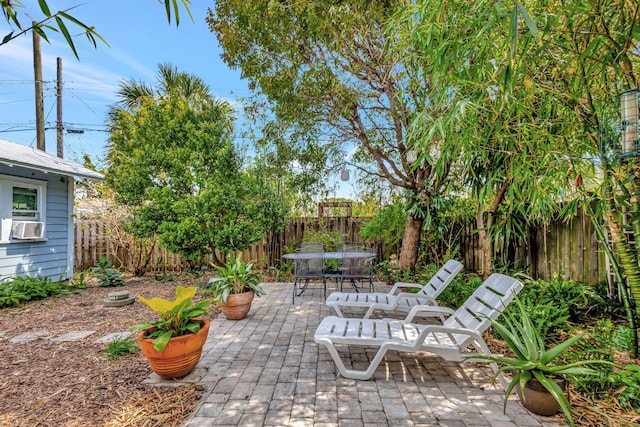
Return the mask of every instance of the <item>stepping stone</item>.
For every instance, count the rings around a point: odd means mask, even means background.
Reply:
[[[108,299],[111,300],[122,300],[127,299],[131,297],[131,295],[129,291],[116,291],[118,292],[114,292],[108,293]]]
[[[133,335],[133,332],[126,331],[124,332],[118,332],[109,334],[93,341],[93,342],[98,344],[105,343],[110,343],[118,339],[126,339]]]
[[[20,343],[32,341],[42,338],[50,336],[50,333],[47,331],[37,331],[35,332],[22,334],[15,337],[10,340],[10,343]]]
[[[76,341],[81,340],[95,333],[95,331],[73,331],[53,339],[51,340],[55,342],[59,342]]]
[[[108,293],[108,298],[103,301],[104,306],[109,307],[118,307],[127,305],[131,304],[135,301],[135,297],[131,295],[130,291],[118,291],[114,292]]]

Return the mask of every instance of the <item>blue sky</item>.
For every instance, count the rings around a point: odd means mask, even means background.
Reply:
[[[98,163],[103,156],[107,135],[104,123],[109,106],[115,102],[119,83],[125,78],[152,83],[156,80],[158,64],[170,62],[180,70],[200,77],[208,84],[213,94],[230,101],[237,106],[240,98],[248,95],[247,82],[241,79],[239,70],[230,70],[222,60],[216,37],[209,30],[205,20],[207,8],[214,5],[213,0],[194,0],[190,7],[194,23],[181,8],[180,25],[168,24],[163,2],[155,0],[95,0],[73,1],[48,0],[51,10],[61,10],[77,5],[70,13],[85,24],[95,26],[97,32],[111,45],[98,44],[96,50],[83,34],[74,39],[80,58],[76,59],[61,35],[49,32],[49,42],[41,41],[44,88],[44,112],[47,127],[54,127],[56,119],[55,81],[56,77],[56,57],[62,57],[63,81],[63,121],[67,130],[84,130],[83,134],[64,132],[65,158],[74,161],[81,161],[82,153],[88,153]],[[32,38],[30,33],[0,47],[0,120],[0,138],[36,147]],[[56,154],[56,133],[53,129],[46,132],[46,148],[49,153]],[[36,0],[24,0],[25,9],[37,19],[40,15]],[[10,32],[3,19],[0,23],[0,37]],[[77,33],[74,26],[69,25],[70,33]]]

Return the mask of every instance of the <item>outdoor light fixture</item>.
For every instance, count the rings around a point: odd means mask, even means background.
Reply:
[[[610,161],[617,160],[625,160],[636,157],[640,157],[640,101],[640,89],[636,88],[620,93],[612,102],[605,104],[600,121],[600,145],[602,156]]]
[[[350,179],[350,173],[349,169],[346,169],[346,168],[341,171],[341,180],[346,182],[347,181]]]
[[[621,137],[621,157],[635,157],[640,155],[639,112],[639,103],[640,89],[633,89],[620,93]]]

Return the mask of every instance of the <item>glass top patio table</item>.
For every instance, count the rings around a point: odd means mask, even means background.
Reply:
[[[308,259],[312,259],[321,257],[325,259],[368,258],[374,258],[377,254],[373,252],[365,251],[336,251],[334,252],[298,252],[290,253],[283,255],[284,260],[285,259],[301,260]]]

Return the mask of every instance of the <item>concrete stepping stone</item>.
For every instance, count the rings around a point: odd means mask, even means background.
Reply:
[[[51,336],[49,332],[45,330],[41,331],[26,333],[22,334],[15,337],[10,340],[10,343],[20,343],[32,341],[42,338]]]
[[[107,299],[103,301],[104,306],[109,307],[118,307],[127,305],[131,304],[135,302],[135,298],[130,292],[125,290],[126,291],[120,291],[108,293]]]
[[[127,331],[123,332],[118,332],[109,334],[102,337],[93,341],[94,343],[98,344],[107,343],[107,344],[112,342],[118,339],[126,339],[133,335],[133,332]]]
[[[55,342],[59,342],[76,341],[81,340],[95,333],[97,331],[73,331],[53,339],[51,340]]]

